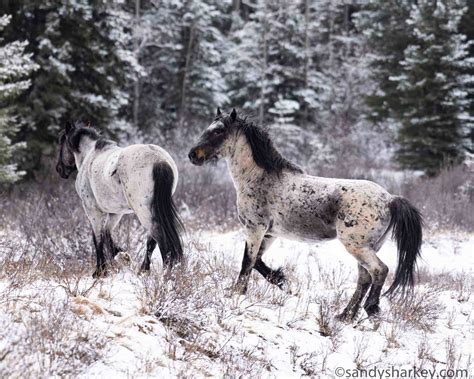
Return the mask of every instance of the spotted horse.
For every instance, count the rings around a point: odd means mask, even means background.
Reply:
[[[358,277],[356,290],[348,304],[338,318],[347,321],[354,319],[364,298],[369,291],[364,307],[369,317],[379,313],[379,302],[383,285],[388,273],[388,267],[376,256],[390,230],[398,246],[398,264],[393,282],[386,293],[390,295],[408,293],[414,283],[414,273],[422,241],[422,219],[419,211],[404,198],[390,194],[384,188],[370,181],[338,179],[313,176],[305,174],[302,169],[282,156],[275,147],[266,130],[238,116],[234,108],[230,114],[224,114],[218,109],[216,117],[202,134],[197,144],[190,150],[189,157],[192,163],[199,166],[209,161],[225,158],[236,189],[238,216],[246,237],[245,249],[240,273],[235,287],[241,294],[246,292],[251,271],[255,269],[270,282],[282,288],[286,281],[283,271],[270,269],[262,260],[262,256],[278,237],[310,242],[338,238],[358,263]]]
[[[62,178],[67,179],[73,172],[77,171],[75,186],[93,230],[93,240],[96,252],[96,269],[92,277],[104,276],[107,271],[107,261],[121,250],[112,240],[112,233],[124,214],[135,213],[143,227],[148,231],[146,251],[141,270],[149,272],[152,253],[158,243],[165,269],[169,269],[182,259],[183,253],[181,235],[184,229],[176,209],[172,196],[176,188],[178,179],[178,171],[175,163],[169,154],[161,147],[154,145],[132,145],[125,147],[120,147],[114,142],[104,139],[93,127],[86,127],[82,124],[74,124],[68,123],[59,136],[59,157],[56,169]]]

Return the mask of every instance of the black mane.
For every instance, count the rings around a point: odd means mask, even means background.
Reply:
[[[275,174],[279,175],[283,170],[300,173],[304,172],[301,167],[293,163],[283,156],[276,148],[273,143],[267,130],[256,125],[244,119],[238,117],[235,121],[235,124],[240,132],[244,134],[251,148],[253,158],[256,164],[270,174]]]
[[[69,137],[69,145],[74,151],[79,152],[79,148],[82,137],[87,136],[93,140],[97,141],[95,146],[96,150],[100,150],[109,145],[114,144],[114,142],[106,139],[96,130],[94,128],[85,126],[81,123],[76,123],[74,130]]]

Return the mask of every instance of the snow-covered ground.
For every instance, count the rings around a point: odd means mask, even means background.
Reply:
[[[28,284],[10,279],[0,282],[0,376],[26,377],[55,375],[89,377],[255,377],[285,378],[350,376],[352,369],[419,369],[436,370],[441,376],[443,369],[466,369],[472,372],[472,327],[473,313],[472,278],[474,236],[441,234],[428,237],[424,245],[419,280],[412,303],[392,303],[383,297],[380,323],[365,320],[363,311],[352,324],[340,323],[333,318],[345,305],[355,286],[357,264],[338,241],[311,245],[283,240],[277,241],[263,258],[271,267],[285,267],[291,282],[291,292],[284,292],[270,285],[256,273],[252,276],[248,295],[239,297],[230,290],[238,272],[243,250],[243,239],[239,231],[225,234],[195,234],[189,238],[186,251],[190,261],[182,274],[167,282],[161,278],[159,253],[154,254],[154,271],[149,275],[136,275],[137,257],[132,257],[133,264],[121,258],[114,273],[105,279],[95,282],[87,275],[60,278],[30,277]],[[396,263],[396,247],[390,240],[383,247],[379,255],[393,273]]]

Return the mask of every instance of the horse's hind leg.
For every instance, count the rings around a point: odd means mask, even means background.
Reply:
[[[155,239],[153,237],[149,236],[147,239],[146,253],[140,270],[141,272],[145,272],[150,270],[151,258],[153,252],[155,248],[157,243]]]
[[[367,270],[371,278],[371,286],[369,295],[364,305],[364,309],[366,310],[368,316],[371,316],[379,312],[379,301],[382,288],[388,273],[388,268],[377,256],[375,250],[367,246],[359,247],[355,247],[351,244],[346,244],[346,248],[358,261],[361,266]],[[365,292],[368,290],[365,287]]]
[[[158,244],[163,261],[163,268],[170,268],[172,260],[169,244],[166,241],[161,234],[159,225],[153,222],[150,210],[144,207],[134,209],[141,224],[147,229],[149,234],[147,240],[146,252],[140,271],[144,272],[150,270],[151,260],[152,254],[157,244]]]
[[[268,281],[273,284],[281,288],[286,281],[285,275],[281,269],[274,270],[269,267],[263,262],[262,257],[266,250],[268,250],[276,238],[268,235],[265,235],[260,247],[257,258],[254,268]]]
[[[368,290],[370,286],[372,281],[371,277],[369,273],[362,265],[358,264],[358,277],[357,286],[355,291],[349,303],[341,314],[336,317],[342,321],[349,320],[353,320],[356,316],[359,310],[360,305]]]

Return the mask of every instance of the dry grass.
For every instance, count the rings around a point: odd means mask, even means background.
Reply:
[[[106,342],[100,331],[95,330],[72,312],[68,298],[60,301],[54,291],[45,287],[41,296],[23,291],[15,293],[9,293],[7,298],[2,293],[3,307],[7,311],[0,320],[0,340],[4,341],[0,348],[0,355],[4,364],[0,366],[0,376],[4,378],[9,377],[53,377],[76,376],[87,366],[100,359],[106,346]]]
[[[154,315],[172,334],[169,347],[170,358],[190,362],[196,362],[205,358],[219,363],[223,368],[223,376],[231,378],[236,377],[259,376],[270,367],[270,363],[266,360],[258,350],[250,350],[243,346],[236,345],[235,341],[239,339],[240,332],[228,322],[230,318],[241,312],[238,296],[231,291],[236,272],[224,277],[225,273],[231,271],[230,265],[223,260],[208,259],[204,256],[201,260],[191,259],[166,277],[154,272],[141,278],[141,284],[137,289],[137,293],[142,305],[142,313]],[[205,253],[206,246],[199,243],[192,243],[189,247],[197,250],[199,255]],[[217,324],[221,331],[217,339],[213,331]],[[257,297],[262,295],[256,290],[254,294]],[[264,300],[268,303],[272,300],[268,297]],[[182,377],[187,377],[185,372]]]
[[[404,298],[399,298],[392,301],[389,316],[391,322],[399,323],[406,328],[413,328],[428,332],[433,332],[439,318],[444,309],[444,307],[439,300],[439,296],[442,290],[441,288],[434,286],[417,286],[412,294]]]
[[[301,275],[294,266],[283,267],[293,290],[285,292],[269,284],[256,272],[251,277],[248,296],[238,297],[231,290],[238,273],[239,265],[214,252],[212,246],[200,240],[197,230],[227,230],[236,226],[234,192],[228,178],[218,179],[208,167],[197,174],[190,167],[184,169],[177,198],[191,236],[185,248],[189,261],[165,278],[156,266],[151,273],[137,279],[136,293],[141,303],[141,314],[153,318],[165,326],[167,333],[166,358],[143,360],[143,367],[137,367],[137,375],[152,372],[170,359],[199,365],[199,361],[218,364],[224,377],[264,377],[273,367],[265,354],[266,343],[253,346],[244,345],[244,332],[239,324],[231,321],[240,318],[269,322],[268,313],[277,314],[275,324],[282,323],[282,328],[297,329],[300,321],[309,319],[323,338],[311,352],[303,352],[297,344],[289,352],[294,369],[310,377],[325,376],[328,372],[328,356],[341,349],[348,327],[334,319],[346,304],[350,271],[343,266],[331,269],[318,261],[316,275]],[[0,207],[5,219],[5,234],[0,235],[0,279],[3,286],[0,292],[0,340],[9,342],[0,346],[0,360],[11,362],[0,369],[0,377],[18,377],[18,372],[27,377],[52,376],[76,376],[85,368],[101,358],[105,350],[105,340],[87,322],[87,315],[80,315],[80,305],[88,304],[90,293],[99,292],[99,297],[112,301],[109,289],[99,290],[97,281],[91,279],[94,261],[90,230],[71,182],[49,179],[38,184],[20,185],[7,194]],[[391,302],[387,313],[382,315],[384,323],[378,332],[386,341],[385,351],[401,349],[407,333],[422,333],[426,336],[417,346],[417,366],[422,367],[437,364],[430,345],[430,338],[442,319],[442,325],[456,331],[458,312],[445,313],[441,299],[450,297],[462,306],[472,300],[472,279],[468,273],[434,275],[422,270],[412,298]],[[421,206],[431,225],[459,227],[467,231],[466,222],[470,220],[465,204],[472,196],[472,190],[466,189],[464,171],[455,169],[442,174],[446,178],[422,179],[405,188],[407,196]],[[134,217],[126,217],[117,233],[118,244],[126,248],[133,258],[131,269],[136,272],[144,252],[145,234]],[[357,368],[369,366],[368,346],[357,338],[353,343],[353,362]],[[458,368],[461,362],[460,347],[451,339],[445,339],[446,367]],[[430,195],[417,198],[416,187]],[[38,297],[38,285],[46,284],[42,295]],[[190,373],[184,370],[175,376],[189,377]],[[448,200],[449,190],[457,195]],[[447,218],[443,221],[441,216],[444,211]],[[285,314],[290,308],[293,315]]]
[[[337,315],[342,305],[342,292],[335,292],[337,293],[320,295],[315,302],[319,304],[318,314],[316,318],[319,328],[319,333],[325,337],[330,337],[332,345],[332,350],[336,351],[340,344],[341,334],[343,327],[342,323],[336,320],[335,316]]]
[[[368,351],[369,342],[367,338],[361,337],[354,337],[354,341],[353,360],[356,368],[360,370],[366,368],[369,362],[368,354],[367,349]]]

